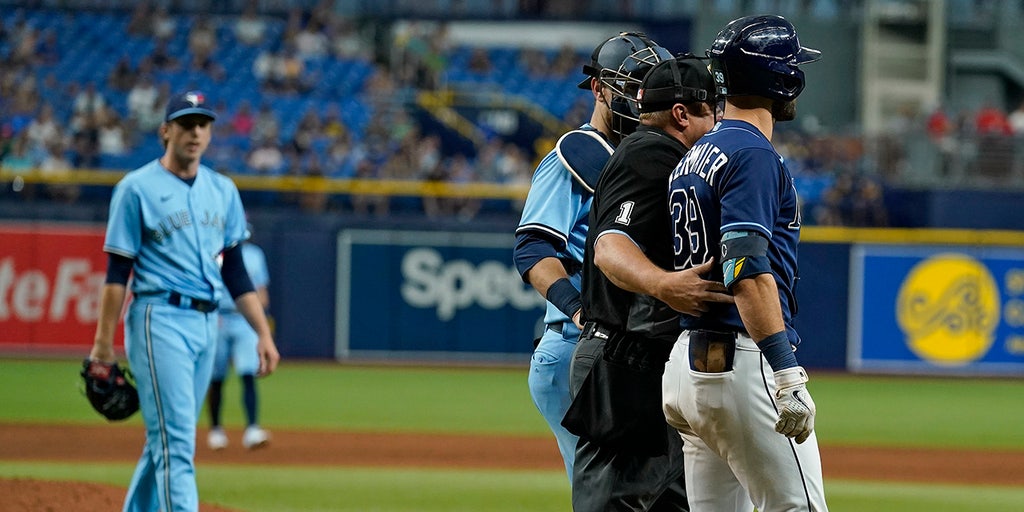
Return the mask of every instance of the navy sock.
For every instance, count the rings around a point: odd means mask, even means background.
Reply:
[[[254,375],[241,375],[243,387],[243,402],[246,413],[247,421],[247,425],[257,425],[257,401],[255,379]]]
[[[220,426],[221,422],[221,408],[223,380],[212,380],[208,392],[208,402],[211,426],[215,428]]]

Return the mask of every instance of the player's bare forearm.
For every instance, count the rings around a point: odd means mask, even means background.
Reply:
[[[733,291],[735,302],[741,318],[750,336],[756,341],[784,330],[785,326],[782,314],[777,285],[771,273],[763,273],[737,282],[733,286]]]
[[[562,263],[559,259],[552,257],[548,257],[542,259],[538,262],[526,273],[526,277],[531,285],[542,297],[546,297],[549,287],[557,280],[569,277]]]
[[[100,297],[99,314],[94,339],[94,345],[90,353],[90,359],[111,362],[116,359],[113,346],[115,333],[122,308],[126,297],[127,291],[124,285],[113,283],[108,283],[103,286]]]
[[[245,293],[235,299],[236,307],[258,335],[257,351],[259,356],[260,366],[258,372],[260,376],[268,375],[276,370],[280,357],[273,339],[263,306],[257,293],[254,291]]]

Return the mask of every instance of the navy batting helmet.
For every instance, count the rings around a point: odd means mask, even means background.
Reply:
[[[707,55],[711,58],[713,74],[719,96],[754,95],[781,101],[791,101],[801,93],[805,85],[804,73],[797,65],[816,61],[822,56],[820,51],[801,46],[793,25],[783,17],[775,15],[758,15],[735,19],[720,31]]]

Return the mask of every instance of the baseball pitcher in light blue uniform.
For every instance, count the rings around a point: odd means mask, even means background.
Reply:
[[[519,225],[515,231],[516,241],[513,257],[521,277],[548,301],[544,321],[547,327],[536,345],[531,361],[528,384],[533,401],[555,436],[571,483],[578,437],[560,424],[571,402],[569,379],[572,357],[580,332],[579,320],[581,311],[580,286],[583,256],[593,193],[599,175],[618,142],[636,128],[638,121],[630,110],[629,101],[635,101],[635,91],[623,90],[622,72],[632,55],[645,48],[664,56],[670,54],[641,33],[621,33],[604,41],[594,49],[589,64],[583,66],[585,78],[578,86],[590,91],[595,102],[590,122],[561,136],[555,148],[543,158],[534,173]]]
[[[243,315],[239,313],[229,294],[221,295],[219,334],[211,384],[207,397],[211,426],[207,441],[210,449],[219,450],[226,448],[229,442],[227,434],[221,426],[222,395],[223,385],[229,366],[233,366],[242,383],[242,395],[247,424],[242,439],[243,448],[253,449],[265,446],[269,443],[269,434],[258,424],[258,401],[255,377],[259,368],[257,348],[258,336]],[[264,310],[269,306],[268,286],[269,276],[265,254],[258,245],[245,241],[241,246],[243,259],[247,271]]]
[[[123,512],[195,512],[199,507],[194,465],[196,422],[209,384],[215,355],[218,317],[217,307],[222,289],[229,290],[237,305],[259,335],[260,374],[270,374],[277,366],[279,356],[254,288],[246,272],[239,245],[246,237],[245,216],[238,191],[231,180],[200,164],[200,159],[210,142],[215,114],[207,108],[203,93],[187,92],[170,99],[159,135],[166,149],[163,156],[127,174],[113,189],[104,247],[108,257],[107,279],[101,293],[99,317],[90,360],[115,361],[113,340],[130,276],[133,296],[125,317],[125,351],[138,388],[140,407],[146,429],[146,443],[126,495]],[[224,265],[218,265],[217,257],[223,252]]]

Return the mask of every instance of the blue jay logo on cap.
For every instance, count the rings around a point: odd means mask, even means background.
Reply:
[[[215,113],[205,106],[205,94],[198,91],[189,91],[180,94],[172,98],[167,105],[166,117],[166,121],[171,121],[183,116],[196,114],[205,116],[213,119],[217,119]]]
[[[197,92],[188,92],[185,96],[185,100],[192,104],[193,107],[197,107],[205,102],[204,94]]]

